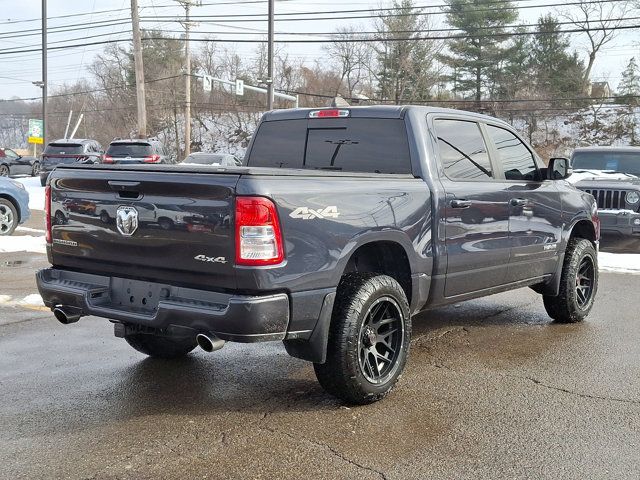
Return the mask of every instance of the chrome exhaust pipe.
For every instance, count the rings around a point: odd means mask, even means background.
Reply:
[[[199,347],[203,350],[210,353],[219,350],[224,346],[226,342],[212,334],[201,334],[196,335],[196,340]]]
[[[56,319],[61,323],[66,325],[77,322],[81,317],[81,309],[75,307],[71,307],[59,305],[53,309],[53,313]]]

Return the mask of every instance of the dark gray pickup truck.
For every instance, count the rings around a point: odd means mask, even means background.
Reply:
[[[594,197],[575,189],[565,181],[569,171],[567,159],[552,159],[548,168],[508,124],[487,116],[437,108],[388,106],[335,109],[273,111],[264,115],[241,167],[170,166],[91,166],[59,167],[51,174],[47,190],[48,254],[52,267],[38,272],[37,283],[45,303],[62,323],[71,323],[89,314],[113,321],[116,335],[147,355],[167,358],[185,355],[198,345],[209,352],[221,348],[225,342],[283,341],[288,354],[313,362],[318,380],[327,391],[351,403],[368,403],[381,398],[394,386],[406,363],[411,337],[411,316],[426,309],[526,286],[541,294],[548,314],[558,322],[581,322],[592,308],[598,281],[597,253],[599,225]]]

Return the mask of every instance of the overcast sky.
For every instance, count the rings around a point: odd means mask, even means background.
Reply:
[[[31,49],[40,47],[40,30],[41,0],[0,0],[0,98],[40,96],[41,90],[30,83],[41,78],[41,58],[39,52],[3,55],[8,49]],[[50,46],[60,45],[67,39],[73,44],[115,39],[130,39],[130,0],[48,0]],[[93,45],[49,52],[49,85],[52,90],[65,83],[73,83],[87,75],[86,67],[105,45]],[[621,31],[616,39],[598,56],[593,75],[594,80],[608,79],[614,89],[617,85],[621,73],[631,56],[640,57],[639,30]],[[348,2],[332,0],[276,0],[276,13],[324,11],[371,8],[380,8],[379,0],[352,0]],[[266,21],[226,24],[201,23],[194,28],[195,36],[203,36],[205,32],[218,32],[218,38],[262,39],[267,28]],[[194,15],[264,14],[267,10],[267,3],[256,0],[247,0],[253,3],[231,0],[203,1],[203,6],[191,8]],[[301,22],[276,21],[276,32],[331,32],[341,26],[358,25],[370,27],[370,23],[363,19],[332,19]],[[183,14],[184,10],[173,0],[139,0],[142,16],[175,16]],[[286,48],[290,55],[311,63],[323,57],[321,44],[287,44]],[[540,15],[554,10],[548,7],[521,9],[520,23],[533,23]],[[177,36],[182,28],[178,22],[166,23],[144,22],[142,28],[158,28],[171,31]],[[515,4],[523,6],[561,3],[557,0],[520,0]],[[574,34],[571,42],[584,58],[584,38]],[[237,43],[234,47],[242,54],[249,54],[257,45]],[[416,5],[438,6],[443,4],[442,0],[416,0]],[[95,22],[120,23],[99,28],[86,29],[82,26]],[[76,30],[55,33],[56,29],[65,26]],[[295,36],[296,40],[317,37]],[[441,23],[444,19],[444,15],[435,16]],[[55,18],[65,15],[75,15],[67,18]],[[14,38],[5,38],[11,31]],[[197,49],[199,44],[194,43],[192,48]],[[280,39],[292,38],[280,35]],[[383,2],[384,7],[391,2]],[[29,36],[14,37],[21,34]]]

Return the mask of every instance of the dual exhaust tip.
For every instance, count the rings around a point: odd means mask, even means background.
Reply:
[[[210,353],[221,349],[225,345],[225,341],[213,335],[200,333],[196,337],[196,341],[199,347],[206,352]]]
[[[53,313],[56,319],[61,323],[65,325],[77,322],[82,317],[82,310],[76,307],[58,305],[53,309]],[[210,353],[219,350],[225,346],[225,341],[211,334],[205,334],[201,333],[196,336],[196,341],[199,347],[203,350]]]
[[[56,319],[62,324],[66,325],[77,322],[81,318],[82,314],[82,310],[76,307],[58,305],[53,309],[53,313]]]

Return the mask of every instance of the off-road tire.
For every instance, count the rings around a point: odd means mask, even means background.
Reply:
[[[548,315],[558,323],[575,323],[583,321],[589,313],[593,305],[598,286],[598,270],[597,251],[590,240],[579,238],[572,238],[569,242],[565,254],[560,283],[559,296],[543,295],[543,302]],[[593,271],[593,278],[588,300],[584,302],[580,301],[577,290],[577,281],[579,270],[584,261],[588,261],[592,261]]]
[[[195,338],[176,338],[144,334],[132,334],[125,337],[126,342],[132,347],[139,352],[147,355],[151,357],[169,359],[183,357],[193,350],[197,345]]]
[[[17,209],[11,201],[4,198],[0,198],[0,214],[5,214],[8,220],[0,222],[0,236],[8,236],[13,234],[17,227],[19,223],[19,219]]]
[[[409,352],[411,333],[411,319],[407,299],[404,291],[396,280],[388,276],[369,273],[350,273],[344,275],[339,285],[332,315],[328,341],[326,362],[322,364],[315,363],[314,368],[318,381],[327,392],[351,404],[368,404],[379,400],[388,394],[402,374]],[[399,336],[390,338],[400,341],[393,369],[389,367],[388,376],[383,383],[373,383],[365,376],[360,361],[362,350],[362,329],[368,321],[370,310],[378,304],[391,300],[389,303],[398,314]]]

